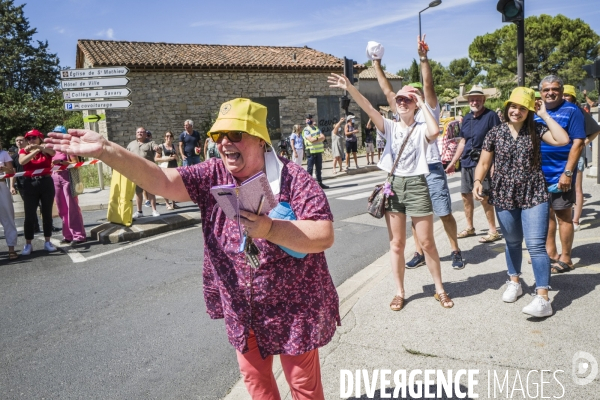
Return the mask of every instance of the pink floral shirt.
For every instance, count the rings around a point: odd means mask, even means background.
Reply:
[[[234,183],[234,179],[226,169],[221,159],[214,158],[190,167],[177,168],[191,199],[198,205],[201,212],[204,243],[203,286],[208,315],[214,319],[224,318],[229,341],[241,353],[248,351],[247,340],[251,328],[255,333],[262,358],[275,354],[298,355],[323,346],[330,341],[340,323],[338,295],[329,272],[324,253],[310,254],[302,259],[292,257],[275,245],[263,239],[253,240],[259,249],[260,267],[255,269],[247,264],[244,254],[239,252],[240,242],[240,232],[236,221],[228,219],[216,203],[209,190],[213,186]],[[325,194],[315,181],[300,166],[283,159],[284,165],[281,178],[281,193],[276,196],[277,200],[289,202],[298,220],[334,220]]]

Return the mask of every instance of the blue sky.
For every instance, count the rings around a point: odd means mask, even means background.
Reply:
[[[426,7],[430,0],[365,0],[327,1],[305,0],[301,2],[289,1],[249,1],[231,0],[223,1],[87,0],[31,0],[27,2],[15,0],[15,5],[26,3],[25,15],[38,32],[35,39],[48,41],[50,51],[58,54],[62,66],[75,67],[76,43],[78,39],[103,39],[180,43],[306,46],[340,57],[346,56],[360,62],[366,61],[365,46],[370,39],[384,44],[386,51],[383,62],[391,73],[407,67],[416,55],[416,38],[418,34],[418,12]],[[430,45],[430,57],[446,65],[453,59],[468,56],[468,47],[474,38],[502,27],[501,14],[496,11],[496,0],[443,0],[442,4],[421,14],[422,28]],[[581,18],[600,34],[600,7],[593,7],[594,0],[526,0],[526,16],[544,14],[563,14],[570,18]]]

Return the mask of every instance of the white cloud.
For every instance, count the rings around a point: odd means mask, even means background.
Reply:
[[[107,28],[109,29],[103,30],[101,31],[96,34],[98,36],[103,36],[107,38],[108,39],[113,39],[114,37],[114,30],[111,28]]]
[[[66,29],[61,27],[55,27],[54,30],[61,34],[64,34],[66,31]]]
[[[214,26],[218,30],[226,28],[228,32],[227,38],[231,42],[248,42],[248,36],[246,32],[252,32],[252,43],[273,43],[274,38],[272,32],[277,31],[276,42],[281,45],[300,45],[343,36],[407,20],[416,20],[424,5],[395,1],[391,2],[367,0],[341,7],[325,8],[307,15],[304,21],[295,20],[274,22],[238,20],[194,22],[190,26],[195,27]],[[444,11],[474,3],[486,2],[490,0],[454,0],[443,3],[437,10]],[[357,18],[357,9],[366,10]],[[302,26],[307,26],[311,29],[297,29]],[[404,37],[401,32],[399,38]],[[353,17],[348,19],[348,15]]]

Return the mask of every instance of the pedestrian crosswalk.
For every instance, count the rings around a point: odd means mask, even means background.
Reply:
[[[327,182],[330,188],[324,191],[329,200],[334,200],[351,201],[365,199],[369,197],[375,185],[382,183],[387,175],[385,171],[376,171],[358,175],[350,175],[343,178],[333,179]],[[451,195],[452,202],[461,201],[460,187],[461,181],[459,174],[448,176],[448,185]]]

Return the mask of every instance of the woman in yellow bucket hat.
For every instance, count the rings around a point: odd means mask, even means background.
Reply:
[[[325,399],[321,382],[318,349],[330,341],[340,323],[338,296],[327,266],[324,251],[334,243],[333,218],[325,193],[300,165],[279,159],[272,148],[266,124],[267,108],[248,99],[237,98],[222,104],[216,121],[208,133],[216,143],[221,158],[214,158],[193,166],[174,169],[164,169],[131,153],[90,130],[70,130],[67,135],[51,133],[46,142],[57,150],[73,154],[98,158],[146,190],[179,202],[194,201],[201,211],[204,242],[203,289],[208,314],[214,319],[224,318],[229,341],[235,347],[242,375],[252,398],[280,398],[272,369],[273,355],[278,354],[294,399]],[[265,173],[279,206],[286,204],[289,220],[277,219],[240,210],[238,217],[233,220],[226,217],[210,193],[210,187],[231,184],[238,185],[261,171]]]
[[[506,241],[506,257],[509,279],[502,297],[504,302],[516,302],[523,293],[520,280],[522,257],[522,243],[524,238],[532,261],[536,292],[533,301],[522,309],[524,313],[537,317],[546,317],[552,315],[552,309],[548,295],[550,280],[550,263],[545,246],[548,229],[549,209],[547,189],[541,167],[541,140],[553,146],[564,146],[569,140],[568,135],[562,127],[548,115],[543,101],[536,101],[534,90],[523,87],[516,87],[512,92],[504,107],[504,123],[493,128],[488,132],[484,141],[481,156],[474,175],[474,197],[479,200],[483,198],[481,182],[493,164],[494,170],[489,198],[489,203],[494,205],[503,235]],[[534,121],[534,112],[545,121],[548,127]]]

